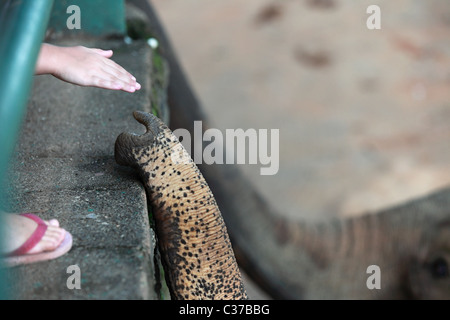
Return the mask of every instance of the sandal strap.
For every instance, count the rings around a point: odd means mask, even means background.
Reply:
[[[29,213],[25,213],[20,215],[28,218],[36,222],[37,223],[37,227],[31,236],[17,249],[6,255],[8,256],[16,256],[23,255],[29,252],[36,244],[40,242],[46,231],[48,226],[46,225],[44,221],[37,216],[33,214]]]

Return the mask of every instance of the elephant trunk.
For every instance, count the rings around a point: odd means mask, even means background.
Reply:
[[[123,132],[116,140],[115,155],[117,163],[137,168],[143,179],[153,209],[156,231],[172,297],[176,299],[246,299],[247,297],[225,224],[212,192],[199,170],[176,137],[157,117],[147,113],[134,112],[135,119],[146,126],[147,132],[141,136]]]

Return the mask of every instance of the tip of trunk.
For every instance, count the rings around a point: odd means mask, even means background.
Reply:
[[[146,127],[146,131],[144,134],[140,135],[133,133],[124,132],[119,135],[116,140],[114,153],[116,162],[121,165],[130,166],[136,166],[136,160],[133,151],[142,148],[150,147],[155,140],[156,136],[160,132],[163,122],[153,115],[152,114],[140,111],[134,111],[133,115],[135,119]]]

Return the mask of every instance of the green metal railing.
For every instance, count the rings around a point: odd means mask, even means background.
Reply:
[[[45,33],[53,4],[54,0],[3,0],[0,4],[0,187],[0,210],[7,210],[8,206],[5,194],[6,186],[6,177],[10,159],[13,153],[25,113],[28,99],[32,85],[36,62]],[[3,274],[0,274],[0,297],[4,299],[7,295],[4,289],[6,280]]]

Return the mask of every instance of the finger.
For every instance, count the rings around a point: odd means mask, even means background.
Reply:
[[[129,84],[133,84],[136,82],[133,79],[132,75],[127,72],[123,69],[112,67],[108,65],[103,65],[101,68],[102,72],[106,75],[111,76],[119,80]]]
[[[129,92],[133,92],[140,89],[140,85],[137,86],[136,82],[131,80],[128,76],[112,74],[105,74],[107,73],[98,76],[101,78],[106,82],[103,83],[108,83],[106,85],[113,89],[120,89]]]
[[[134,81],[137,79],[130,73],[121,66],[113,61],[108,59],[107,59],[103,61],[105,65],[106,65],[120,73],[123,74],[127,75],[128,77]]]
[[[104,77],[106,76],[108,81],[115,81],[122,82],[123,86],[122,90],[129,92],[133,92],[141,89],[141,85],[136,82],[136,78],[129,73],[124,69],[117,65],[119,67],[112,67],[108,65],[101,66],[104,73]],[[113,78],[107,78],[111,76]]]
[[[107,58],[109,58],[113,56],[113,51],[111,50],[104,50],[96,48],[92,48],[94,49],[90,49],[92,50],[96,53],[103,56]]]
[[[135,86],[130,85],[121,81],[114,77],[102,75],[100,76],[101,75],[97,76],[93,79],[93,85],[100,88],[115,90],[122,90],[128,92],[135,92],[136,90]]]

